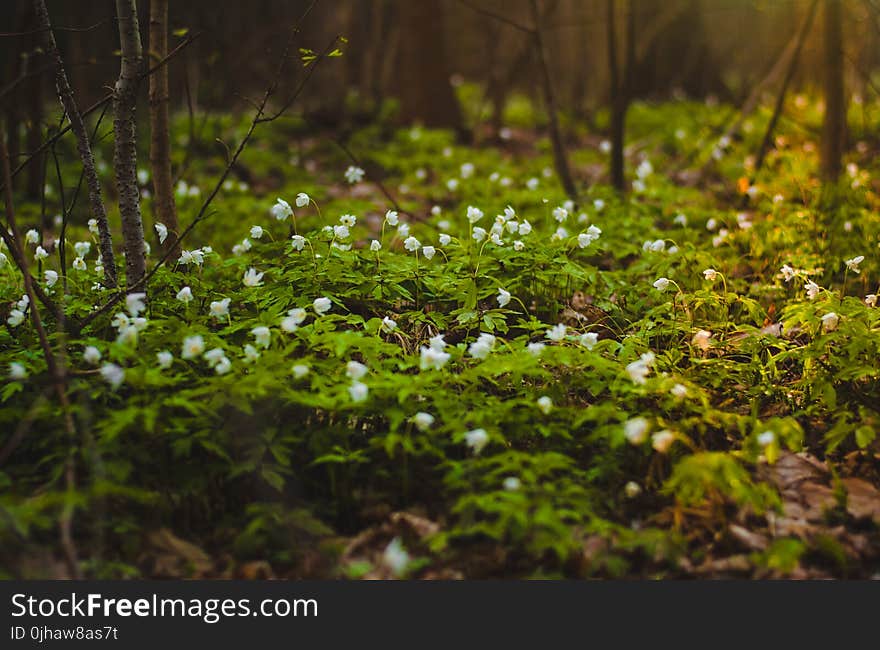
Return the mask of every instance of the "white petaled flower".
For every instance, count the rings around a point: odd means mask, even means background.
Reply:
[[[247,272],[244,275],[243,280],[243,284],[247,287],[254,287],[262,285],[262,280],[264,273],[258,272],[253,268],[249,268]]]
[[[374,252],[378,252],[382,247],[382,245],[380,241],[373,239],[375,240],[371,240],[370,246],[370,250]]]
[[[565,240],[568,236],[568,231],[564,227],[560,226],[555,231],[551,238],[553,240]]]
[[[477,242],[481,242],[485,240],[487,236],[487,232],[484,228],[480,227],[474,227],[473,229],[472,238]]]
[[[848,270],[852,271],[856,274],[860,274],[859,265],[863,262],[865,258],[862,254],[853,258],[845,260],[845,264]]]
[[[254,363],[259,360],[261,354],[254,346],[250,344],[246,344],[243,348],[244,358],[244,363]]]
[[[624,493],[628,499],[632,499],[636,498],[641,494],[642,490],[641,486],[637,482],[629,481],[624,487]]]
[[[676,215],[673,221],[676,225],[685,226],[687,225],[687,218],[685,214],[680,213]]]
[[[479,428],[466,432],[464,435],[466,445],[472,450],[475,455],[478,455],[489,442],[489,436],[485,429]]]
[[[711,340],[712,332],[700,329],[696,332],[692,338],[692,344],[704,351],[708,350],[711,344],[710,341]]]
[[[433,258],[436,253],[435,247],[431,246],[423,246],[422,249],[422,253],[425,258],[429,260]]]
[[[304,248],[306,243],[306,239],[300,235],[293,235],[291,238],[292,247],[298,251],[302,251]]]
[[[805,283],[805,288],[808,298],[811,300],[815,299],[821,291],[821,287],[817,284],[811,280]]]
[[[155,223],[154,227],[157,233],[158,238],[160,242],[160,244],[164,244],[168,234],[168,230],[166,226],[162,223]]]
[[[176,295],[177,300],[187,304],[194,299],[191,288],[188,286],[184,286]]]
[[[708,268],[702,271],[705,280],[710,281],[715,281],[718,276],[718,272],[712,268]]]
[[[527,349],[529,353],[535,356],[538,356],[542,353],[546,346],[543,342],[532,342],[527,345]]]
[[[546,338],[550,339],[551,341],[558,342],[562,341],[566,336],[567,328],[564,324],[560,323],[552,328],[546,331],[545,334]]]
[[[410,228],[409,224],[405,223],[400,223],[397,229],[397,233],[399,237],[404,238],[409,237],[410,233]]]
[[[39,243],[40,236],[38,231],[34,229],[30,229],[32,230],[28,230],[25,236],[25,240],[26,244],[31,244],[31,245]]]
[[[305,207],[310,203],[310,198],[305,192],[301,192],[296,195],[295,201],[295,205],[300,208]]]
[[[35,260],[39,261],[48,258],[48,252],[41,246],[37,246],[34,255]]]
[[[460,167],[460,174],[462,178],[466,179],[472,176],[476,167],[470,162],[465,162]]]
[[[527,180],[526,185],[527,189],[531,191],[537,190],[540,184],[540,180],[536,177],[532,177]]]
[[[230,298],[224,298],[223,300],[217,301],[212,301],[209,306],[209,311],[212,317],[219,319],[229,315],[229,307],[231,300]]]
[[[394,331],[397,327],[397,322],[387,316],[382,319],[381,327],[382,331],[391,333],[390,332]]]
[[[510,303],[511,299],[511,294],[503,288],[499,288],[498,292],[498,296],[496,297],[499,307],[503,308]]]
[[[99,234],[98,224],[96,219],[93,218],[88,220],[87,225],[88,225],[88,229],[92,234],[97,235]]]
[[[350,228],[354,227],[357,221],[357,217],[353,215],[349,214],[345,214],[339,217],[339,222],[344,225]]]
[[[354,166],[349,166],[346,170],[344,174],[346,181],[350,184],[355,184],[361,181],[365,174],[364,170],[362,168]]]
[[[475,358],[484,359],[492,352],[496,342],[496,336],[486,333],[482,333],[475,342],[471,343],[468,349],[469,354]]]
[[[660,291],[664,291],[668,288],[670,284],[670,279],[663,277],[659,277],[653,284],[654,288]]]
[[[353,381],[348,390],[351,399],[355,402],[361,402],[366,400],[369,391],[367,385],[358,381]]]
[[[515,251],[522,251],[525,247],[525,243],[520,240],[515,240],[513,244],[513,247]]]
[[[763,432],[757,436],[757,441],[760,446],[765,447],[771,445],[775,440],[775,432],[768,430]]]
[[[263,237],[264,231],[262,227],[257,225],[251,227],[249,232],[251,237],[254,239],[259,239]]]
[[[421,245],[418,239],[412,236],[409,237],[404,240],[404,247],[407,251],[414,252],[418,250]]]
[[[53,270],[45,270],[44,275],[45,283],[47,287],[52,287],[57,283],[59,276],[57,272]]]
[[[422,346],[420,349],[420,368],[424,370],[430,369],[441,370],[450,359],[451,355],[445,352],[442,347],[432,345],[428,347]]]
[[[124,381],[125,377],[125,373],[124,369],[117,365],[112,363],[106,363],[101,367],[100,372],[103,379],[114,389],[118,389]]]
[[[350,232],[349,227],[343,224],[333,226],[333,232],[335,237],[339,239],[346,239],[350,236]]]
[[[483,218],[484,214],[482,210],[477,207],[473,206],[468,206],[467,211],[467,217],[468,221],[472,224],[476,223]]]
[[[830,312],[825,314],[821,317],[822,326],[824,331],[827,332],[833,331],[837,329],[840,320],[838,315],[834,312]]]
[[[293,211],[289,203],[280,198],[276,198],[276,202],[269,211],[275,219],[279,221],[284,221],[293,216]]]
[[[592,350],[598,341],[598,334],[594,332],[588,332],[581,335],[579,340],[581,345],[582,345],[588,350]]]
[[[265,349],[270,346],[271,336],[271,332],[269,328],[265,326],[259,326],[251,330],[251,334],[254,336],[256,344]]]
[[[302,364],[297,364],[291,367],[291,372],[295,379],[300,379],[306,376],[309,372],[309,366]]]
[[[385,215],[385,220],[390,226],[394,227],[398,226],[399,221],[399,217],[398,212],[392,210],[388,210]]]
[[[18,362],[13,362],[9,364],[9,375],[10,379],[15,380],[22,380],[27,378],[28,374],[27,370],[24,365]]]
[[[196,358],[202,354],[205,348],[204,339],[199,335],[193,335],[185,338],[182,345],[181,358],[186,359],[191,359]]]
[[[552,399],[548,396],[541,396],[537,401],[537,405],[539,409],[544,415],[549,414],[553,407]]]
[[[112,326],[118,329],[121,329],[130,325],[131,321],[129,317],[125,313],[119,312],[114,317],[111,322]]]
[[[83,356],[83,360],[88,363],[92,365],[97,365],[100,361],[102,359],[102,355],[98,348],[94,346],[88,346],[84,349]]]
[[[526,220],[524,220],[518,224],[518,234],[521,236],[526,236],[532,232],[532,225]]]
[[[652,446],[657,452],[665,454],[668,451],[675,440],[675,433],[665,429],[652,435]]]
[[[399,537],[395,537],[386,547],[382,556],[384,563],[397,578],[404,575],[410,562],[410,557],[407,551],[405,550]]]
[[[641,355],[639,359],[628,364],[625,369],[630,378],[635,384],[642,385],[646,383],[647,377],[650,372],[650,368],[654,361],[654,355],[650,351]]]
[[[446,233],[442,233],[439,237],[439,242],[441,246],[448,246],[452,239],[450,235]]]
[[[116,342],[125,346],[134,346],[137,344],[139,336],[138,332],[139,332],[138,328],[133,325],[129,325],[120,329],[117,337]]]
[[[553,217],[557,222],[561,223],[565,222],[568,217],[568,212],[565,208],[560,206],[555,208],[552,212]]]
[[[450,192],[454,192],[458,189],[459,185],[459,180],[456,178],[452,178],[446,181],[446,187]]]
[[[688,392],[687,387],[680,383],[676,383],[669,392],[673,395],[678,398],[683,398],[687,396]]]
[[[516,220],[511,220],[506,223],[505,226],[506,229],[509,234],[518,234],[519,224]]]
[[[795,269],[790,266],[791,265],[786,264],[781,267],[780,271],[782,275],[785,282],[788,282],[795,277],[796,273]]]
[[[225,356],[225,351],[221,348],[214,348],[204,353],[203,357],[207,361],[209,366],[213,367],[217,365]]]
[[[624,434],[626,439],[630,444],[637,445],[641,444],[646,440],[649,427],[649,423],[647,419],[643,417],[637,417],[629,420],[624,423]]]
[[[76,242],[74,245],[74,249],[78,257],[86,257],[91,249],[91,243],[86,241]]]
[[[224,355],[214,366],[215,374],[222,375],[227,374],[231,369],[231,361]]]
[[[346,376],[354,380],[359,380],[367,374],[368,370],[367,366],[357,361],[353,360],[347,363],[346,368]]]
[[[314,310],[317,314],[322,315],[328,312],[332,307],[332,303],[330,299],[326,297],[321,297],[313,300],[313,306]]]
[[[445,219],[444,220],[438,221],[436,225],[439,230],[444,232],[450,230],[451,226],[451,222]],[[435,206],[432,209],[432,214],[438,217],[441,213],[441,209],[440,206]]]
[[[504,490],[512,492],[518,491],[521,487],[521,480],[514,476],[509,476],[511,477],[506,477],[502,483]]]
[[[878,298],[877,294],[867,294],[864,300],[865,304],[869,307],[876,307]]]
[[[412,421],[420,431],[427,431],[432,426],[435,421],[434,416],[426,412],[418,412],[412,417]]]
[[[131,293],[126,296],[126,311],[133,317],[137,316],[147,308],[144,302],[146,297],[145,293],[139,292],[141,293]]]
[[[161,351],[156,354],[157,363],[160,369],[166,369],[170,367],[174,359],[173,354],[167,351]]]

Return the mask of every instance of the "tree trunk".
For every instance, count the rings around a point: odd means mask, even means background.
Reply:
[[[137,177],[136,127],[136,106],[139,77],[142,60],[142,48],[135,0],[116,0],[117,15],[121,52],[121,71],[114,90],[114,164],[126,260],[126,272],[127,286],[131,291],[135,287],[140,290],[139,284],[144,277],[146,267],[143,227],[141,218]]]
[[[610,167],[610,174],[612,186],[620,192],[626,191],[624,167],[625,115],[627,108],[627,99],[625,95],[618,62],[615,11],[615,0],[607,0],[607,35],[611,106],[610,121],[611,150]]]
[[[571,173],[558,121],[557,105],[545,49],[542,30],[542,19],[537,0],[531,0],[531,6],[534,23],[534,33],[535,47],[541,69],[542,88],[549,119],[550,134],[553,150],[555,167],[566,194],[574,201],[577,197],[577,191]]]
[[[163,245],[163,251],[172,251],[172,259],[179,257],[180,251],[177,241],[179,234],[179,225],[174,196],[170,154],[168,71],[167,66],[162,66],[151,75],[149,85],[150,118],[151,130],[150,159],[153,190],[154,219],[168,227],[168,238]],[[150,54],[158,62],[167,55],[168,7],[168,0],[150,0],[150,30],[149,34]]]
[[[821,159],[821,173],[823,181],[832,183],[837,180],[841,172],[841,163],[846,135],[846,103],[844,93],[842,29],[842,0],[824,0],[824,91],[825,109],[822,134]]]
[[[44,46],[55,68],[55,81],[57,93],[69,120],[77,142],[77,148],[83,167],[86,184],[88,189],[90,212],[97,222],[99,233],[99,246],[104,269],[104,282],[107,287],[115,287],[117,283],[116,269],[111,234],[102,195],[100,182],[95,166],[95,162],[86,128],[67,77],[51,26],[49,17],[44,0],[33,0],[39,26],[43,30]]]

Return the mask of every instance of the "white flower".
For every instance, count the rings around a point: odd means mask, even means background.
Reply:
[[[504,490],[513,492],[518,491],[521,487],[521,482],[519,478],[512,476],[505,478],[502,484]]]
[[[468,221],[472,224],[476,223],[483,218],[484,214],[482,210],[474,206],[468,206],[467,211],[467,217]]]
[[[210,315],[218,319],[225,317],[229,314],[229,307],[231,300],[230,298],[226,298],[220,301],[212,301],[209,306]]]
[[[451,241],[451,237],[450,235],[446,233],[442,233],[439,237],[439,242],[441,246],[448,246]]]
[[[760,446],[765,447],[771,444],[775,441],[775,432],[768,430],[763,432],[757,436],[757,441]]]
[[[162,223],[157,222],[154,226],[157,233],[160,244],[164,244],[168,234],[168,230],[166,226]]]
[[[466,432],[464,435],[465,442],[468,447],[470,447],[474,454],[478,455],[489,442],[489,438],[485,429],[479,428]]]
[[[359,380],[365,376],[368,371],[367,366],[357,361],[353,360],[347,363],[346,370],[346,376],[354,380]]]
[[[269,328],[265,326],[258,326],[251,330],[251,334],[255,337],[256,344],[264,348],[264,349],[269,347],[271,338],[271,332]]]
[[[348,183],[353,184],[360,182],[363,178],[365,174],[364,170],[359,167],[353,166],[349,166],[346,170],[344,174],[345,179]]]
[[[521,251],[523,250],[525,246],[524,242],[523,242],[519,240],[515,240],[513,244],[514,250],[517,251]]]
[[[57,282],[59,277],[57,272],[53,270],[46,270],[44,273],[45,282],[47,287],[53,287]]]
[[[499,288],[498,292],[498,296],[496,297],[499,307],[504,308],[511,300],[511,294],[503,288]]]
[[[333,232],[335,237],[341,239],[346,239],[350,236],[350,232],[349,227],[343,224],[333,226]]]
[[[263,237],[264,231],[262,227],[258,225],[250,227],[250,236],[255,239],[259,239]]]
[[[339,217],[339,221],[341,224],[346,226],[350,228],[354,227],[357,221],[356,216],[349,214],[345,214]]]
[[[279,221],[284,221],[293,216],[293,211],[289,203],[280,198],[276,198],[276,202],[269,211],[275,219]]]
[[[645,159],[639,165],[636,170],[636,174],[639,179],[643,179],[653,173],[653,167],[649,160]]]
[[[541,396],[537,401],[537,405],[539,409],[542,413],[547,414],[552,410],[553,406],[552,399],[548,396]]]
[[[193,300],[193,295],[190,286],[184,286],[176,295],[177,300],[187,304]]]
[[[382,331],[388,332],[392,332],[397,328],[397,324],[394,320],[387,316],[382,319],[381,327]]]
[[[304,207],[308,205],[310,201],[310,197],[304,192],[297,193],[295,200],[295,205],[300,208]]]
[[[643,417],[637,417],[629,420],[624,424],[624,433],[625,437],[630,444],[637,445],[643,443],[646,439],[649,426],[648,420]]]
[[[568,211],[563,207],[556,207],[552,212],[554,219],[560,223],[563,223],[568,217]]]
[[[25,240],[26,244],[38,244],[40,237],[38,230],[32,229],[28,230],[25,236]]]
[[[98,348],[94,346],[88,346],[84,349],[83,356],[83,360],[92,365],[98,365],[96,364],[101,361],[102,355]]]
[[[253,268],[249,268],[247,272],[244,275],[243,280],[243,284],[247,287],[254,287],[262,285],[262,280],[264,273],[258,272]]]
[[[624,487],[624,493],[626,497],[632,499],[637,497],[642,491],[641,486],[637,483],[633,481],[628,481]]]
[[[550,339],[551,341],[558,342],[562,341],[566,336],[567,328],[564,324],[560,323],[551,328],[553,329],[546,330],[545,334],[546,338]]]
[[[782,275],[785,282],[788,282],[795,277],[796,273],[795,269],[790,266],[786,264],[781,267],[780,271]]]
[[[374,252],[378,252],[382,247],[382,245],[380,241],[373,239],[375,240],[371,240],[370,246],[370,250]]]
[[[677,214],[673,221],[676,225],[685,226],[687,225],[687,219],[686,215],[680,213],[678,214]]]
[[[35,260],[39,261],[48,258],[48,252],[41,246],[37,246],[34,255]]]
[[[171,352],[165,351],[159,351],[156,355],[158,365],[160,369],[166,369],[170,367],[173,361],[173,356]]]
[[[876,307],[878,298],[877,294],[867,294],[864,300],[865,304],[869,307]]]
[[[411,236],[406,238],[404,242],[404,248],[408,251],[413,252],[418,250],[421,245],[419,241],[415,237]]]
[[[225,353],[223,349],[219,348],[214,348],[204,353],[203,358],[208,362],[209,366],[214,367],[225,357]]]
[[[410,556],[404,548],[399,537],[395,537],[387,546],[383,553],[383,561],[396,577],[404,575],[410,562]]]
[[[202,336],[198,335],[185,337],[182,346],[181,357],[184,359],[192,359],[197,357],[204,352],[205,345]]]
[[[178,260],[180,264],[193,264],[200,266],[204,260],[204,255],[203,251],[199,249],[193,250],[182,250],[179,260]],[[249,250],[251,246],[249,240],[245,240],[241,243],[245,250]]]
[[[101,367],[100,372],[102,377],[114,390],[119,388],[125,380],[125,373],[124,369],[117,365],[112,363],[106,363]]]
[[[525,236],[531,233],[532,229],[531,223],[524,219],[518,226],[518,234],[521,236]]]
[[[594,332],[589,332],[582,334],[579,340],[581,345],[582,345],[588,350],[592,350],[598,341],[598,334]]]
[[[435,420],[434,416],[425,412],[418,412],[411,418],[416,427],[421,431],[427,431],[433,424]]]
[[[680,383],[674,385],[670,391],[672,395],[678,398],[683,398],[687,396],[688,392],[687,387]]]
[[[530,191],[534,191],[538,189],[540,183],[539,179],[535,177],[531,177],[526,181],[526,186]]]
[[[528,352],[535,356],[539,356],[542,352],[546,346],[543,342],[532,342],[527,345]]]
[[[460,173],[461,177],[466,179],[473,175],[475,168],[473,164],[469,162],[466,162],[461,165],[460,169]]]
[[[553,240],[563,240],[568,237],[568,231],[564,227],[560,226],[555,231],[551,238]]]
[[[315,311],[318,315],[322,315],[328,312],[332,307],[332,303],[330,299],[326,297],[319,297],[313,301],[313,307]]]
[[[13,362],[9,364],[9,377],[13,380],[22,380],[27,378],[28,374],[27,370],[24,365],[18,362]]]
[[[137,316],[146,309],[144,301],[146,297],[146,293],[131,293],[126,296],[126,309],[133,318]]]
[[[450,192],[454,192],[458,189],[459,185],[459,180],[456,178],[452,178],[446,181],[446,187]]]
[[[74,259],[72,266],[76,270],[80,271],[84,271],[88,268],[83,258],[78,257]]]
[[[436,346],[432,343],[430,347],[421,346],[420,351],[420,367],[422,370],[431,369],[440,370],[451,358],[450,354],[444,352],[443,347]]]
[[[675,440],[675,435],[670,431],[665,429],[652,435],[652,446],[657,452],[665,454],[669,449]]]
[[[247,344],[243,347],[244,357],[245,355],[244,363],[254,363],[259,360],[260,356],[260,352],[251,344]]]
[[[400,223],[397,229],[397,233],[399,237],[404,238],[408,237],[410,233],[410,225],[406,223]]]
[[[821,317],[822,326],[824,331],[828,332],[833,331],[837,328],[840,320],[838,315],[834,312],[830,312],[825,314]]]
[[[715,281],[718,276],[718,272],[712,268],[708,268],[702,271],[705,280],[710,281]]]
[[[76,242],[74,245],[74,249],[78,257],[83,257],[87,256],[91,249],[91,243],[86,241]]]
[[[222,356],[219,360],[214,366],[215,374],[222,375],[228,373],[231,369],[231,362],[226,356]]]
[[[351,385],[348,389],[349,394],[353,402],[362,402],[368,397],[368,387],[364,383],[357,381],[353,381]]]
[[[433,258],[436,252],[435,247],[431,246],[425,246],[422,248],[422,252],[425,258],[429,260]]]
[[[712,334],[710,331],[701,329],[696,332],[692,338],[692,344],[704,351],[708,350],[710,346],[710,341]]]
[[[486,239],[487,235],[487,231],[481,227],[474,227],[473,230],[472,237],[475,241],[480,242]]]
[[[663,277],[659,277],[653,284],[654,288],[660,291],[665,291],[670,284],[670,279]]]
[[[302,364],[297,364],[291,367],[291,371],[295,379],[300,379],[304,377],[308,374],[309,370],[309,366]]]
[[[385,220],[390,226],[394,227],[398,226],[399,221],[399,217],[398,212],[392,210],[388,210],[385,216]]]
[[[640,385],[646,384],[645,383],[654,359],[653,353],[649,352],[641,355],[639,359],[628,364],[625,369],[633,382]]]
[[[863,262],[865,258],[862,254],[853,258],[845,260],[845,264],[848,269],[856,274],[860,274],[859,265]]]
[[[87,225],[88,225],[88,229],[92,234],[97,235],[99,234],[98,224],[96,219],[93,218],[88,220]]]
[[[468,349],[469,354],[475,358],[481,359],[485,359],[494,348],[496,341],[496,337],[487,333],[482,333],[475,342],[471,343]]]
[[[816,298],[821,290],[821,287],[811,280],[805,283],[805,288],[809,299],[812,300]]]

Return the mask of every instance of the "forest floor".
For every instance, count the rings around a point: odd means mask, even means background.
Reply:
[[[568,200],[555,178],[548,142],[526,106],[514,104],[502,137],[466,147],[443,131],[374,125],[353,130],[343,149],[294,117],[262,126],[177,262],[156,272],[143,305],[134,299],[57,342],[66,346],[77,439],[60,434],[61,410],[45,397],[49,379],[33,327],[16,319],[23,283],[10,263],[0,270],[0,364],[9,370],[0,392],[0,437],[0,567],[8,577],[64,577],[70,573],[57,539],[58,520],[73,512],[73,541],[85,574],[97,577],[465,578],[604,577],[673,578],[860,578],[880,576],[880,313],[880,227],[875,127],[856,114],[853,149],[840,187],[823,189],[816,177],[819,109],[810,98],[797,97],[757,180],[748,171],[769,116],[760,110],[732,137],[722,137],[734,109],[689,102],[633,106],[628,121],[627,163],[632,189],[622,198],[605,184],[608,154],[603,138],[570,123],[568,148],[583,195]],[[66,235],[67,269],[60,266],[57,228],[41,228],[41,211],[60,212],[59,182],[50,175],[45,204],[17,196],[18,220],[49,252],[37,276],[62,303],[74,323],[107,299],[82,198],[71,213]],[[195,127],[182,118],[175,123],[178,208],[183,225],[194,216],[224,168],[224,151],[216,142],[237,142],[248,119],[211,114]],[[145,169],[141,176],[151,265],[160,248]],[[65,151],[59,165],[68,196],[78,177],[75,154]],[[75,485],[65,484],[66,458],[74,458]],[[102,162],[109,205],[113,179]]]

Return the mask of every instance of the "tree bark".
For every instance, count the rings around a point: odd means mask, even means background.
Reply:
[[[822,134],[821,159],[821,174],[823,181],[831,183],[836,182],[842,170],[842,158],[846,135],[846,102],[844,94],[842,29],[842,0],[824,0],[824,91],[825,109]]]
[[[171,250],[173,258],[179,257],[180,251],[177,241],[179,234],[179,225],[174,195],[170,152],[168,70],[167,66],[162,66],[150,76],[149,91],[151,133],[150,158],[155,221],[164,224],[168,230],[168,238],[162,246],[163,252]],[[150,29],[149,34],[150,56],[160,62],[167,54],[168,0],[150,0]]]
[[[114,88],[114,133],[115,137],[114,164],[126,260],[126,278],[128,288],[137,285],[145,275],[146,265],[143,228],[140,210],[137,176],[136,127],[136,105],[140,70],[142,62],[142,48],[135,0],[116,0],[117,16],[121,50],[121,73]]]
[[[542,88],[549,119],[550,134],[553,150],[555,167],[566,194],[574,201],[577,197],[577,191],[573,180],[558,121],[557,105],[544,44],[542,28],[542,19],[537,0],[531,0],[532,15],[534,22],[533,37],[535,41],[535,47],[541,69]]]
[[[39,28],[43,29],[44,46],[55,68],[55,84],[60,101],[66,113],[77,142],[77,148],[83,167],[86,184],[88,189],[90,212],[97,222],[99,234],[99,246],[104,269],[104,282],[107,287],[117,287],[117,276],[111,234],[98,176],[88,134],[81,114],[66,74],[51,26],[49,17],[44,0],[34,0],[34,5],[37,16]]]

